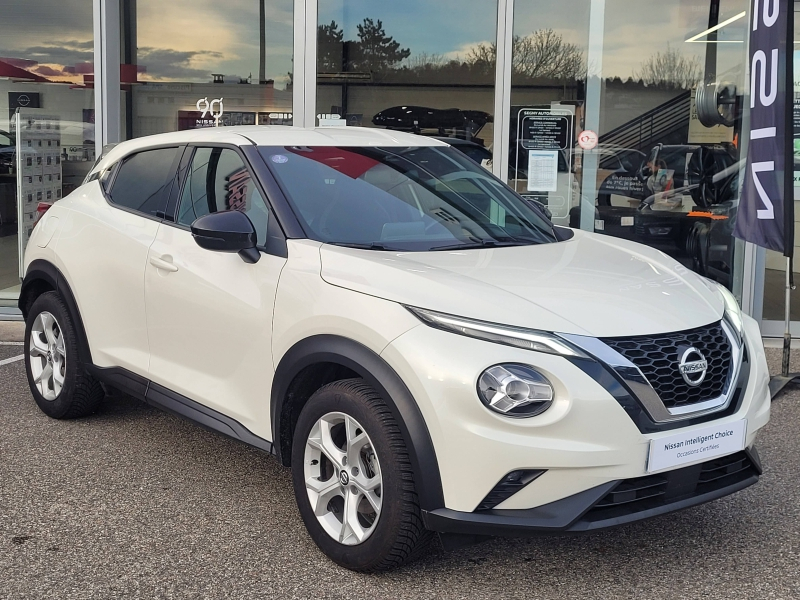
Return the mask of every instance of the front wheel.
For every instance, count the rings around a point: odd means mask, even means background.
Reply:
[[[391,412],[377,392],[361,379],[351,379],[326,385],[312,396],[302,410],[295,431],[292,453],[292,466],[295,495],[301,515],[312,539],[327,556],[340,565],[352,570],[364,572],[384,571],[397,567],[421,549],[430,536],[423,526],[408,453],[403,437]]]

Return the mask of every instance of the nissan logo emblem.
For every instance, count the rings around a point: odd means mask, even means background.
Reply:
[[[347,486],[349,482],[349,477],[348,473],[344,470],[342,470],[339,475],[339,479],[342,486]]]
[[[31,100],[29,96],[25,94],[20,94],[17,98],[17,102],[18,106],[23,107],[25,107],[29,105]]]
[[[685,382],[690,386],[695,387],[699,385],[704,381],[708,368],[708,364],[706,359],[702,353],[695,347],[687,347],[689,348],[679,349],[680,358],[678,368]]]

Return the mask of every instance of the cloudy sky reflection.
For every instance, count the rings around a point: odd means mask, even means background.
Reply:
[[[227,82],[249,77],[258,78],[259,62],[258,0],[137,0],[138,60],[141,80],[203,82],[211,81],[211,73],[225,73]],[[386,33],[411,51],[411,59],[422,54],[462,59],[477,44],[495,42],[497,0],[405,0],[399,3],[382,0],[319,0],[319,23],[335,21],[344,29],[346,39],[356,39],[356,26],[366,17],[382,20]],[[3,0],[3,18],[0,24],[0,57],[16,59],[16,64],[53,80],[78,82],[92,60],[92,0]],[[605,77],[632,77],[646,58],[669,47],[702,61],[705,54],[706,43],[687,44],[684,40],[708,27],[709,0],[636,0],[606,0],[605,12],[603,70]],[[514,34],[526,36],[540,29],[553,29],[567,41],[586,51],[590,0],[527,0],[516,4]],[[283,88],[292,69],[293,0],[267,0],[266,77],[275,79],[277,87]],[[740,66],[743,49],[741,44],[719,44],[720,72]],[[747,19],[742,19],[720,30],[720,40],[744,40]],[[747,9],[748,0],[722,0],[720,21]]]

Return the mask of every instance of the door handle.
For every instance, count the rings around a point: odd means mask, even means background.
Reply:
[[[166,255],[160,258],[152,255],[149,259],[150,264],[161,270],[169,272],[174,272],[178,271],[178,267],[172,263],[172,257]]]

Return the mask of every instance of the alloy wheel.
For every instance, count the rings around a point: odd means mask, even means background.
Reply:
[[[43,311],[37,315],[31,328],[29,344],[29,354],[31,374],[38,391],[45,400],[54,401],[60,394],[65,381],[66,357],[65,342],[62,329],[53,315],[49,312]]]
[[[304,461],[304,479],[311,507],[320,524],[330,537],[342,544],[351,546],[363,543],[374,531],[381,513],[382,499],[382,477],[379,462],[371,440],[362,426],[351,416],[334,411],[323,416],[313,426],[306,441]]]

